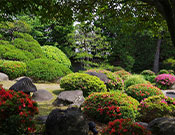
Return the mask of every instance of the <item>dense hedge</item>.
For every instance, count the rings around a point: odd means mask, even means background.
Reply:
[[[0,71],[8,75],[10,79],[15,79],[13,78],[19,77],[25,75],[26,71],[27,71],[26,68],[26,64],[24,62],[14,61],[4,61],[0,66]]]
[[[59,78],[64,76],[72,72],[69,68],[63,65],[56,62],[57,61],[52,61],[48,59],[34,59],[36,60],[29,61],[27,64],[27,71],[26,75],[30,77],[36,81],[40,80],[49,81],[54,81],[55,79],[59,79]]]
[[[167,97],[163,95],[159,95],[161,96],[152,96],[147,98],[141,102],[139,106],[139,110],[140,116],[138,118],[140,121],[145,122],[149,122],[156,118],[167,116],[171,116],[175,117],[175,99],[173,98]]]
[[[97,121],[105,123],[112,121],[116,119],[125,118],[135,119],[137,114],[137,108],[139,104],[139,102],[133,98],[119,91],[114,91],[112,92],[101,92],[93,93],[87,97],[84,103],[83,104],[83,111],[88,117],[92,118]]]
[[[57,61],[57,62],[62,64],[70,68],[71,67],[71,63],[67,56],[59,49],[57,47],[51,46],[43,46],[42,49],[44,53],[44,54],[48,59]]]
[[[64,88],[66,90],[79,90],[79,89],[83,91],[83,95],[86,96],[87,96],[92,92],[96,92],[107,91],[106,87],[103,81],[101,81],[98,77],[89,75],[84,73],[73,73],[71,74],[70,74],[66,76],[61,79],[60,84],[61,88]]]

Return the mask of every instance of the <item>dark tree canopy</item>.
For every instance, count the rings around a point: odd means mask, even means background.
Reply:
[[[93,13],[95,13],[99,12],[103,14],[103,13],[107,13],[114,17],[125,15],[128,15],[128,17],[133,14],[130,9],[133,7],[133,11],[138,9],[138,14],[142,14],[142,8],[136,8],[141,5],[147,7],[154,7],[162,16],[166,21],[167,23],[168,29],[170,33],[173,44],[175,45],[175,0],[20,0],[16,1],[10,0],[12,1],[6,0],[1,0],[0,3],[0,19],[7,19],[13,16],[22,12],[38,15],[45,19],[46,20],[52,19],[61,21],[65,23],[68,22],[74,18],[72,17],[76,17],[80,20],[93,15]],[[154,10],[149,10],[148,14],[153,11]],[[151,17],[155,17],[157,16],[153,16]]]

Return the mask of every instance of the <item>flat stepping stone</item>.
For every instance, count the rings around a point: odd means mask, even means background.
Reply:
[[[41,90],[37,90],[37,91],[33,93],[32,98],[32,100],[43,102],[41,101],[48,101],[53,99],[53,95],[49,92],[47,90],[39,89]]]

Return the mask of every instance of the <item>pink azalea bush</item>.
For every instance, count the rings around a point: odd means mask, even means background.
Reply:
[[[170,74],[161,74],[159,75],[155,78],[156,84],[157,87],[161,89],[169,89],[174,83],[175,85],[175,76],[174,76]]]

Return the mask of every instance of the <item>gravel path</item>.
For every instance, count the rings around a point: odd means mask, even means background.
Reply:
[[[56,83],[45,83],[47,84],[41,83],[33,83],[36,85],[37,89],[53,90],[56,90],[60,89],[60,85]],[[3,81],[1,82],[0,83],[1,84],[3,84],[3,88],[8,89],[17,81]]]

